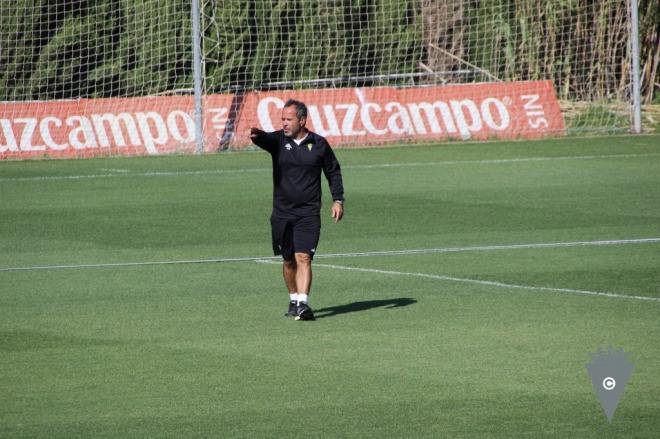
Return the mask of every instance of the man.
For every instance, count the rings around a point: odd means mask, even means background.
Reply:
[[[314,314],[308,302],[312,280],[312,271],[311,264],[319,240],[321,224],[320,216],[321,200],[321,170],[328,181],[333,200],[331,215],[335,223],[342,219],[344,211],[343,182],[339,163],[326,139],[306,129],[307,108],[303,102],[289,99],[285,104],[281,116],[283,129],[268,133],[256,128],[251,128],[250,136],[254,143],[271,154],[273,170],[273,207],[271,219],[272,241],[274,253],[283,257],[283,277],[290,296],[289,307],[286,315],[295,317],[295,320],[314,320]]]

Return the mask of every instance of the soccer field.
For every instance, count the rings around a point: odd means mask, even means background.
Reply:
[[[318,316],[315,322],[296,322],[283,316],[288,301],[278,260],[271,255],[269,219],[272,193],[270,157],[261,151],[211,155],[0,163],[0,437],[140,437],[366,437],[561,438],[658,437],[660,423],[660,135],[526,142],[449,144],[335,151],[344,171],[346,218],[336,225],[329,218],[329,192],[324,179],[323,229],[315,263],[311,305]],[[585,367],[597,349],[624,348],[635,368],[611,423],[607,421]]]

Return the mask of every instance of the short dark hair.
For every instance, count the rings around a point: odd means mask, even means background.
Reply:
[[[296,109],[296,116],[298,119],[307,118],[307,106],[302,102],[297,100],[291,99],[290,99],[285,102],[284,108],[294,106]]]

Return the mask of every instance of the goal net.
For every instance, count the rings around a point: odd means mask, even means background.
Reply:
[[[194,130],[187,131],[192,122],[187,110],[192,104],[191,86],[192,76],[191,0],[2,0],[0,4],[0,126],[0,157],[60,156],[75,157],[110,155],[157,154],[166,145],[166,152],[189,151],[193,142]]]
[[[400,142],[530,137],[626,132],[631,130],[631,51],[630,0],[548,0],[251,0],[17,0],[0,2],[0,155],[4,157],[118,154],[193,152],[196,145],[193,86],[196,73],[204,83],[201,99],[204,151],[246,147],[245,127],[279,128],[277,113],[287,98],[296,98],[309,103],[311,128],[343,146]],[[201,71],[194,70],[191,3],[198,1],[201,12]]]

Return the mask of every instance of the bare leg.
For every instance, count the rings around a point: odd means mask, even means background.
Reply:
[[[296,286],[296,281],[297,265],[295,259],[290,261],[283,261],[283,275],[285,283],[289,293],[298,292]]]
[[[297,293],[308,294],[310,293],[312,280],[311,257],[305,253],[295,253],[295,262],[297,266],[295,273],[295,283],[297,287]]]

